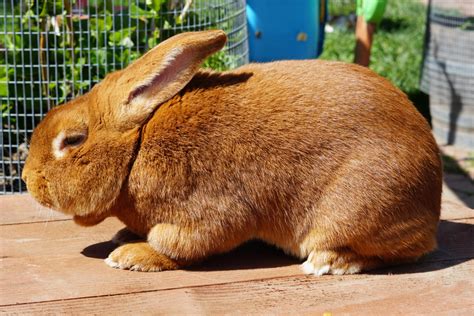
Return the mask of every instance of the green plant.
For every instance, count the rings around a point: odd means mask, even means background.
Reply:
[[[329,12],[332,17],[339,16],[346,16],[350,14],[355,12],[356,8],[356,1],[354,0],[339,0],[333,1],[329,0],[328,4],[328,8]]]
[[[376,72],[392,81],[398,87],[410,95],[416,95],[419,87],[420,67],[423,54],[423,43],[426,15],[426,6],[417,0],[401,0],[399,1],[389,1],[384,17],[376,32],[372,49],[371,62],[370,68]],[[335,28],[335,32],[326,34],[326,38],[322,59],[341,60],[352,63],[354,57],[353,53],[355,43],[354,28],[347,29]],[[355,11],[355,1],[330,1],[329,11],[331,16],[347,15]]]

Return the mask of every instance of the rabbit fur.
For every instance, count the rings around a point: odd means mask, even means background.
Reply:
[[[303,271],[317,275],[355,273],[388,264],[413,261],[436,248],[436,232],[440,214],[442,171],[439,152],[428,125],[403,93],[386,80],[365,68],[350,64],[317,60],[287,61],[248,65],[222,73],[198,69],[205,58],[223,47],[227,38],[222,31],[205,31],[180,34],[165,41],[125,69],[110,74],[88,93],[50,111],[34,131],[23,176],[30,192],[40,203],[73,216],[77,223],[85,226],[94,225],[113,215],[127,226],[116,238],[122,244],[105,259],[108,265],[118,268],[145,271],[156,271],[181,268],[198,262],[214,254],[226,252],[251,239],[262,239],[305,261]],[[125,243],[129,232],[147,239],[137,242]]]

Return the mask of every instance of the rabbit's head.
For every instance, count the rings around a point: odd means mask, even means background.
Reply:
[[[96,224],[108,216],[127,179],[130,169],[139,146],[140,132],[141,128],[161,104],[174,96],[190,81],[206,57],[222,48],[226,41],[225,33],[217,30],[179,34],[163,42],[123,70],[111,73],[88,93],[50,111],[35,130],[31,139],[30,150],[22,176],[31,194],[44,205],[74,216],[77,223],[84,225]]]

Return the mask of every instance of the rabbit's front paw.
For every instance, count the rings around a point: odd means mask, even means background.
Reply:
[[[305,274],[311,274],[319,276],[327,274],[339,275],[350,274],[355,274],[365,270],[367,270],[375,268],[381,264],[380,260],[376,258],[363,257],[349,250],[313,250],[306,261],[302,265],[302,269]]]
[[[145,272],[169,270],[177,269],[179,267],[176,261],[173,260],[164,255],[157,252],[146,242],[138,242],[123,245],[114,250],[105,260],[106,264],[113,268],[126,269],[134,271],[145,271]]]

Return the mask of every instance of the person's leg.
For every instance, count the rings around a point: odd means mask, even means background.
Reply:
[[[387,0],[357,0],[357,9],[356,40],[355,57],[354,62],[363,66],[369,66],[370,62],[370,56],[373,39],[373,35],[376,29],[376,27],[381,21],[387,4]]]
[[[360,65],[368,67],[370,62],[370,56],[373,39],[373,35],[376,29],[375,24],[371,23],[367,23],[362,15],[357,16],[356,31],[356,37],[355,58],[354,62]]]

